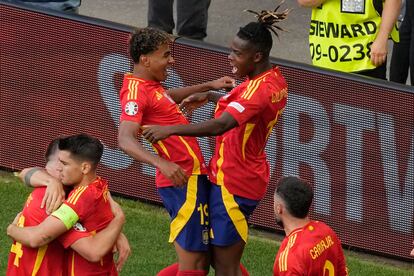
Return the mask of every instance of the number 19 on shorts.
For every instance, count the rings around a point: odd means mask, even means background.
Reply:
[[[208,215],[209,217],[208,209],[208,204],[203,204],[201,202],[197,208],[197,210],[200,214],[200,224],[203,225],[209,225]]]

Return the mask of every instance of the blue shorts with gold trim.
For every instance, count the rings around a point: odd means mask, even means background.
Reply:
[[[211,185],[206,175],[192,175],[189,179],[187,184],[183,187],[167,187],[158,189],[159,194],[171,218],[169,243],[176,241],[182,248],[188,251],[208,251],[209,247],[209,215],[208,198]]]
[[[237,196],[230,193],[224,186],[220,186],[212,183],[210,190],[209,202],[211,230],[210,235],[210,244],[218,246],[230,246],[241,240],[247,243],[248,231],[248,219],[255,209],[259,202],[259,200],[253,200]]]

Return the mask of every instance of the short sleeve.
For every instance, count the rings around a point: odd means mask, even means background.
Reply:
[[[95,207],[100,195],[96,191],[95,187],[91,185],[79,187],[73,191],[68,198],[56,212],[58,212],[62,207],[67,209],[70,216],[75,216],[71,212],[75,213],[79,221],[81,221],[88,217],[95,211]],[[72,221],[73,224],[69,226],[71,227],[78,221]],[[57,217],[61,219],[60,217],[55,215]]]
[[[141,123],[144,112],[147,105],[148,99],[145,92],[143,91],[145,89],[140,87],[145,85],[137,81],[131,80],[128,86],[128,90],[123,94],[121,101],[121,114],[120,121],[132,121],[137,123]]]
[[[91,236],[91,234],[84,228],[82,224],[78,222],[68,231],[60,236],[59,236],[58,240],[62,245],[65,249],[69,247],[75,242],[80,239],[83,238]]]
[[[261,89],[252,94],[244,93],[242,91],[241,96],[229,103],[224,111],[230,113],[234,119],[238,122],[239,125],[242,125],[249,121],[250,119],[264,110],[269,100],[267,93]],[[263,89],[267,89],[267,87],[263,87]],[[263,93],[260,92],[263,91]]]

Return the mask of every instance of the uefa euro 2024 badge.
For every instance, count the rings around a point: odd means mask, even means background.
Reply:
[[[135,115],[138,113],[138,105],[137,103],[133,101],[128,101],[130,102],[127,102],[124,109],[126,114],[130,116],[134,116]]]

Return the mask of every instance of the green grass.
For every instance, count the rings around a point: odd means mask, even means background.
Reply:
[[[123,208],[127,219],[124,231],[129,240],[133,252],[120,275],[154,275],[162,268],[176,261],[174,249],[168,243],[168,215],[162,207],[156,206],[121,198],[116,198]],[[1,225],[0,244],[0,275],[6,270],[11,241],[6,235],[6,227],[20,210],[30,190],[23,185],[11,174],[0,172],[0,221]],[[242,261],[248,269],[252,276],[272,275],[273,261],[280,243],[276,239],[276,235],[264,233],[256,230],[252,230]],[[414,275],[414,268],[412,264],[386,261],[380,258],[374,258],[352,252],[345,252],[350,275],[405,275],[410,276]]]

